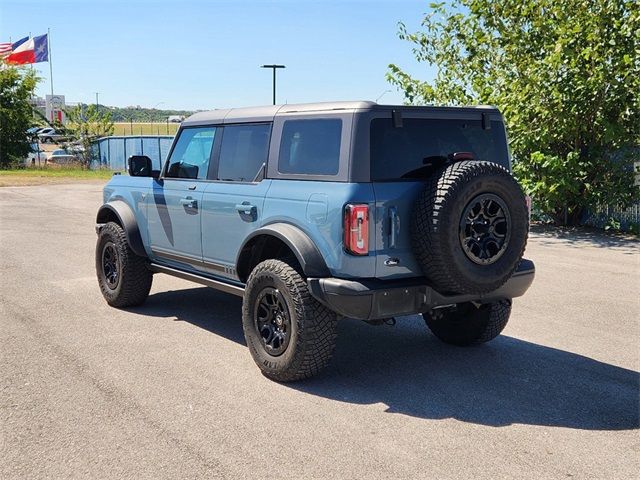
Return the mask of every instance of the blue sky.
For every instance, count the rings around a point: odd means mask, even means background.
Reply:
[[[375,99],[387,89],[394,90],[384,95],[380,103],[400,103],[403,96],[384,80],[388,63],[395,63],[422,79],[433,78],[433,69],[417,64],[411,53],[411,45],[396,38],[397,22],[403,20],[410,29],[417,29],[423,15],[428,9],[428,1],[400,0],[251,1],[145,0],[114,1],[94,0],[3,0],[0,4],[0,41],[16,40],[29,34],[40,35],[50,27],[55,94],[66,94],[67,101],[95,102],[95,91],[100,92],[100,103],[115,106],[137,105],[162,108],[206,109],[271,104],[271,71],[258,68],[265,63],[281,63],[288,67],[278,73],[278,101],[291,103],[336,100]],[[43,78],[37,93],[43,95],[50,90],[48,63],[36,64]]]

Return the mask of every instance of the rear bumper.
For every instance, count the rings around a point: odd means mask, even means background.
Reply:
[[[486,303],[502,299],[510,299],[521,296],[525,293],[533,281],[535,274],[533,261],[522,259],[515,273],[502,287],[490,293],[479,295],[445,295],[424,284],[424,279],[417,279],[384,281],[376,279],[368,279],[359,281],[333,278],[309,278],[308,283],[311,293],[316,299],[335,312],[346,317],[365,320],[379,319],[425,312],[435,307],[471,301]]]

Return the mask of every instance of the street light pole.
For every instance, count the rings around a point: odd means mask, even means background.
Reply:
[[[285,65],[269,64],[271,65],[262,65],[261,68],[271,68],[273,72],[273,105],[276,105],[276,69],[282,69],[286,68]]]

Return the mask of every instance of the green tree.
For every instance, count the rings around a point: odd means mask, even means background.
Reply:
[[[99,138],[112,135],[114,130],[114,125],[111,118],[111,114],[108,110],[100,109],[94,105],[85,105],[81,104],[66,111],[67,121],[64,127],[65,134],[70,141],[80,145],[80,155],[83,166],[88,167],[91,161],[92,143]]]
[[[454,0],[450,3],[430,4],[430,12],[423,18],[421,30],[412,34],[400,23],[399,37],[411,41],[416,60],[437,67],[435,80],[425,82],[415,79],[393,64],[389,66],[388,79],[403,91],[407,102],[453,105],[482,103],[498,106],[505,116],[515,163],[514,170],[525,189],[534,197],[534,202],[560,224],[577,222],[585,208],[605,203],[623,206],[637,198],[638,190],[633,185],[633,158],[640,143],[640,3],[636,0]]]
[[[0,62],[0,167],[5,167],[18,162],[25,158],[30,151],[30,140],[26,132],[33,122],[32,108],[29,101],[33,95],[38,79],[32,69],[9,67]]]

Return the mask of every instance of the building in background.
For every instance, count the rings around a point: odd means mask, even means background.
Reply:
[[[45,114],[47,119],[51,122],[59,122],[63,124],[66,123],[66,116],[64,111],[65,107],[65,95],[46,95],[45,100]]]

